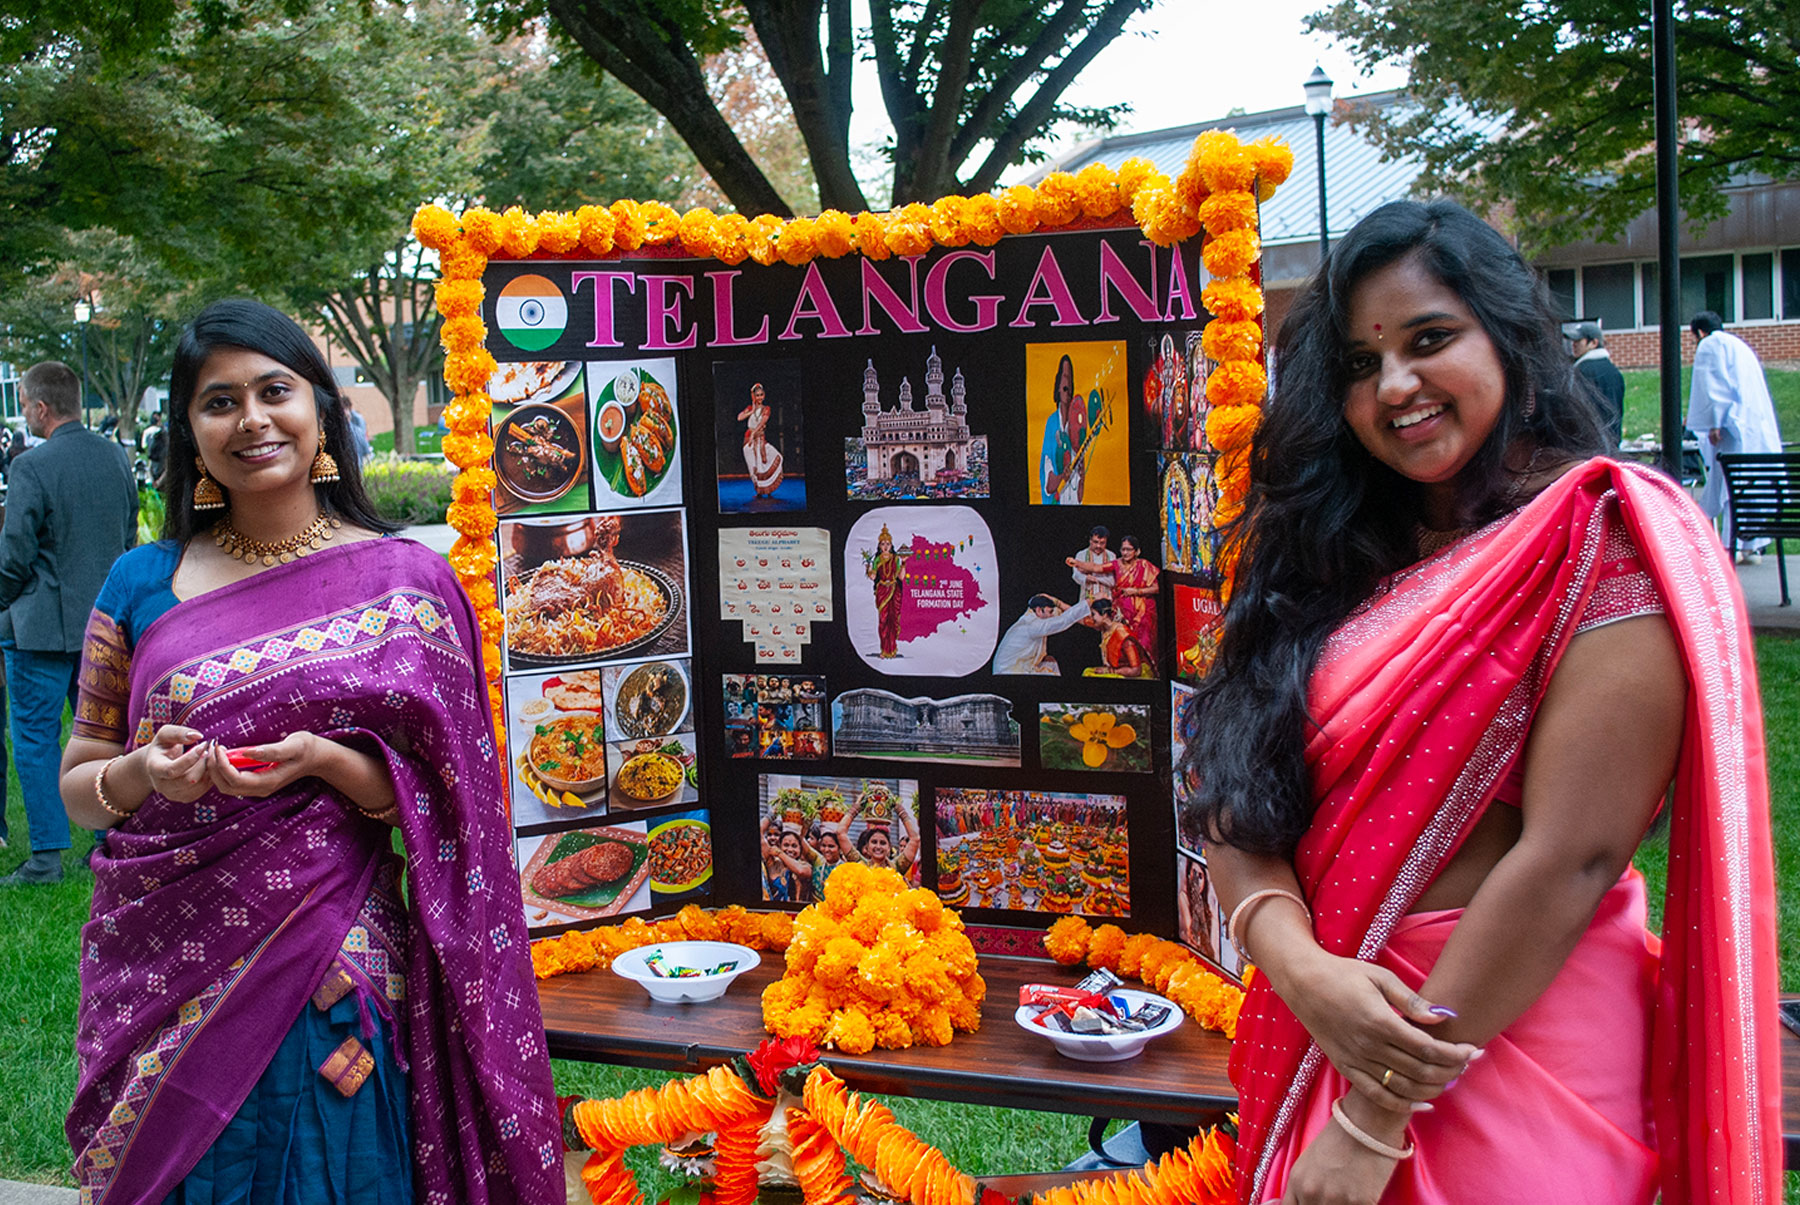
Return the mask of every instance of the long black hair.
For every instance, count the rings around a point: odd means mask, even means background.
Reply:
[[[1493,343],[1504,373],[1505,399],[1493,431],[1457,480],[1458,523],[1480,524],[1519,504],[1531,472],[1547,467],[1543,455],[1567,462],[1599,454],[1604,447],[1595,405],[1578,391],[1547,290],[1538,275],[1495,230],[1453,202],[1400,202],[1380,206],[1350,231],[1296,298],[1275,339],[1276,386],[1250,450],[1252,484],[1244,513],[1224,535],[1241,553],[1217,658],[1196,699],[1196,738],[1189,750],[1199,779],[1191,803],[1201,830],[1250,853],[1289,856],[1312,820],[1313,803],[1303,748],[1312,721],[1306,709],[1306,688],[1325,640],[1385,576],[1418,559],[1419,486],[1371,457],[1345,420],[1351,294],[1370,275],[1410,256],[1462,299]]]
[[[380,516],[369,501],[361,481],[359,461],[339,393],[327,365],[311,338],[293,319],[268,305],[249,299],[227,299],[209,304],[179,336],[171,374],[163,539],[185,542],[213,521],[207,512],[195,512],[192,493],[200,475],[195,463],[198,453],[189,413],[204,363],[213,352],[226,348],[245,349],[271,358],[302,377],[311,385],[326,450],[337,463],[339,480],[314,486],[323,511],[356,526],[383,533],[399,530],[400,525]]]

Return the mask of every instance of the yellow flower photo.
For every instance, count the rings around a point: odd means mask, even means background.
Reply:
[[[1146,773],[1152,769],[1149,707],[1142,704],[1117,704],[1061,703],[1040,705],[1039,751],[1041,765],[1047,769],[1087,770]]]

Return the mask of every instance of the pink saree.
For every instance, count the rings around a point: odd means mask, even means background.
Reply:
[[[1523,509],[1394,577],[1332,636],[1312,682],[1312,709],[1321,726],[1307,748],[1318,808],[1294,861],[1322,946],[1336,954],[1380,962],[1414,985],[1423,981],[1460,913],[1408,913],[1478,819],[1527,739],[1535,709],[1595,587],[1608,512],[1622,521],[1661,597],[1691,684],[1673,798],[1663,943],[1643,932],[1643,883],[1630,874],[1611,890],[1557,980],[1413,1130],[1418,1156],[1399,1165],[1383,1201],[1392,1204],[1521,1200],[1647,1201],[1660,1188],[1663,1203],[1777,1201],[1782,1187],[1773,876],[1761,718],[1751,642],[1734,573],[1705,519],[1675,484],[1638,468],[1597,459],[1568,473]],[[1285,1005],[1259,978],[1241,1015],[1231,1072],[1241,1099],[1238,1175],[1243,1200],[1278,1200],[1289,1167],[1346,1087]]]

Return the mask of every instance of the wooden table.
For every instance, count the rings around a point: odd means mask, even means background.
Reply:
[[[1226,1072],[1230,1041],[1189,1021],[1173,1033],[1155,1040],[1136,1059],[1111,1064],[1087,1064],[1061,1057],[1047,1042],[1023,1033],[1012,1019],[1021,982],[1073,983],[1077,976],[1068,969],[1041,961],[988,955],[980,960],[988,991],[978,1033],[957,1035],[948,1047],[872,1052],[861,1056],[827,1055],[826,1062],[856,1091],[1082,1115],[1200,1126],[1216,1124],[1237,1102]],[[702,1005],[665,1005],[652,1002],[639,986],[607,971],[559,976],[539,983],[550,1054],[557,1057],[691,1073],[743,1054],[765,1038],[760,1009],[760,991],[780,974],[780,958],[765,955],[761,966],[739,978],[721,1000]],[[1787,1167],[1800,1167],[1800,1038],[1781,1026],[1784,1149]]]

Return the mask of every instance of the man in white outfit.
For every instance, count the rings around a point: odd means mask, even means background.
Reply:
[[[1723,330],[1723,319],[1713,311],[1702,311],[1692,319],[1691,328],[1700,342],[1694,356],[1687,425],[1698,437],[1707,472],[1707,480],[1699,504],[1709,516],[1722,519],[1726,538],[1730,533],[1729,499],[1717,458],[1721,453],[1781,453],[1782,445],[1774,409],[1760,363],[1751,349],[1741,339]],[[1761,549],[1768,540],[1749,541],[1737,548],[1738,563],[1760,563]]]
[[[1061,674],[1055,659],[1047,654],[1046,641],[1048,637],[1066,630],[1087,618],[1090,608],[1086,600],[1071,606],[1049,595],[1037,594],[1030,599],[1027,610],[1001,637],[992,664],[993,674]]]
[[[1072,572],[1073,580],[1080,589],[1079,600],[1090,603],[1100,598],[1111,598],[1113,593],[1113,580],[1110,574],[1084,572],[1081,568],[1074,568]],[[1108,549],[1109,530],[1104,526],[1097,526],[1092,529],[1086,547],[1077,553],[1072,560],[1085,562],[1095,566],[1106,566],[1117,559],[1117,555]]]

